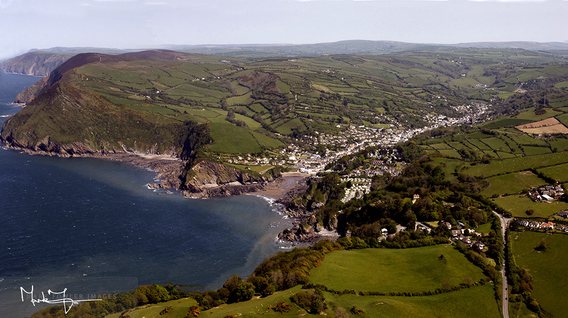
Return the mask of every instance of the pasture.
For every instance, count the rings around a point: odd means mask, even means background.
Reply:
[[[172,310],[168,312],[167,317],[178,318],[184,318],[188,312],[189,308],[194,305],[197,305],[197,301],[191,298],[184,298],[186,299],[173,300],[166,302],[138,307],[130,311],[129,314],[131,318],[154,317],[161,317],[160,312],[168,307],[172,307]],[[116,312],[115,314],[107,315],[106,318],[119,318],[121,314]]]
[[[497,195],[504,195],[521,193],[521,191],[540,186],[546,185],[545,181],[530,171],[521,171],[523,172],[511,173],[492,177],[484,179],[490,183],[490,186],[481,192],[484,195],[489,197]]]
[[[536,170],[539,172],[550,178],[554,179],[555,181],[559,183],[563,183],[568,182],[568,164],[559,164],[561,165],[556,165],[543,168]]]
[[[491,284],[473,287],[453,292],[429,296],[409,297],[381,296],[358,296],[349,294],[340,296],[329,293],[324,293],[327,302],[334,306],[339,306],[348,310],[354,306],[365,311],[356,317],[385,317],[389,318],[416,317],[468,317],[475,318],[480,317],[493,318],[497,318],[501,317],[499,307],[493,296],[494,293]]]
[[[562,234],[550,234],[527,231],[525,232],[511,232],[511,238],[514,256],[519,267],[526,268],[533,278],[533,282],[535,286],[532,295],[540,304],[545,311],[556,317],[563,317],[568,310],[568,302],[565,301],[568,293],[568,285],[564,279],[558,279],[561,277],[565,277],[568,270],[568,235]],[[548,248],[544,251],[538,251],[534,250],[541,240],[545,241]]]
[[[568,163],[568,155],[565,153],[548,153],[550,154],[545,154],[530,156],[498,160],[493,160],[487,164],[476,164],[478,165],[468,167],[464,172],[470,175],[477,176],[483,176],[488,177],[503,174],[514,172],[523,171],[531,169],[536,169],[564,163]]]
[[[521,196],[517,195],[510,195],[512,196],[501,197],[493,199],[495,203],[510,213],[515,217],[519,217],[546,218],[550,217],[560,211],[568,209],[568,203],[556,201],[550,203],[544,202],[535,202],[533,201],[525,195]],[[525,213],[529,209],[533,210],[535,213],[529,216]]]
[[[263,150],[251,133],[245,129],[228,123],[211,123],[211,137],[214,139],[214,143],[208,146],[211,151],[222,153],[256,153]]]
[[[441,287],[446,280],[453,286],[458,286],[468,278],[477,281],[485,277],[480,269],[471,263],[460,253],[450,245],[437,245],[425,247],[404,249],[371,249],[338,251],[328,254],[320,266],[312,270],[310,276],[310,281],[315,284],[322,284],[334,290],[352,289],[356,291],[397,292],[416,292],[433,291]],[[440,255],[444,256],[441,261]]]

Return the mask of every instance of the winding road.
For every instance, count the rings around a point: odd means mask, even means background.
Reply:
[[[502,302],[503,306],[502,311],[504,318],[509,318],[509,309],[508,292],[507,288],[508,284],[505,270],[506,264],[506,260],[505,247],[507,243],[506,240],[506,230],[510,222],[511,222],[512,218],[506,218],[494,211],[492,212],[499,218],[501,225],[501,230],[503,238],[503,267],[501,271],[502,279],[502,293],[503,297]]]

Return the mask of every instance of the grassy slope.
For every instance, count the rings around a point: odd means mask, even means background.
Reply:
[[[371,249],[331,252],[317,269],[312,270],[311,279],[313,283],[324,283],[331,288],[374,290],[384,287],[386,291],[420,291],[441,288],[441,280],[450,279],[453,286],[462,283],[464,278],[469,276],[476,280],[484,277],[480,269],[468,262],[464,256],[448,245],[435,246],[402,250]],[[402,297],[396,296],[376,296],[336,295],[329,293],[324,293],[328,307],[326,314],[332,317],[336,306],[340,306],[349,310],[354,306],[365,311],[360,317],[484,317],[499,317],[498,307],[493,297],[493,288],[489,285],[477,286],[453,292],[429,296]],[[320,316],[309,314],[290,302],[289,297],[299,292],[301,287],[297,286],[289,290],[278,292],[266,298],[256,298],[250,301],[234,304],[228,304],[202,312],[200,317],[224,317],[230,314],[245,317],[281,317]],[[167,317],[180,318],[184,316],[190,306],[196,303],[192,300],[188,299],[139,308],[131,313],[131,317],[158,317],[159,311],[171,305],[175,308]],[[277,313],[267,307],[276,305],[281,300],[291,305],[292,310],[286,314]],[[347,276],[338,281],[337,275],[342,276],[338,264],[350,270]],[[442,253],[448,262],[444,265],[438,258]],[[379,262],[379,268],[373,269],[373,275],[369,275],[369,267],[376,267]],[[116,314],[107,318],[117,318]]]
[[[267,308],[276,304],[281,301],[286,301],[286,303],[291,304],[289,297],[299,292],[301,287],[297,286],[288,290],[278,292],[265,298],[260,298],[256,297],[250,301],[233,304],[225,304],[215,308],[202,312],[199,317],[224,317],[230,315],[240,314],[244,317],[254,317],[258,316],[267,317],[297,317],[299,313],[307,314],[304,310],[292,304],[293,310],[287,315],[283,315]],[[196,304],[196,301],[192,299],[183,299],[137,308],[130,313],[132,318],[153,317],[184,318],[191,306]],[[160,316],[159,312],[169,306],[174,307],[174,310],[164,316]],[[107,315],[107,318],[118,318],[120,314]]]
[[[513,232],[511,236],[514,254],[518,265],[528,269],[533,278],[535,288],[532,294],[546,311],[550,313],[555,317],[563,317],[568,311],[568,302],[566,302],[566,296],[568,293],[568,285],[564,278],[568,269],[568,236],[563,234],[558,234],[548,235],[544,233],[530,232]],[[534,249],[543,238],[549,248],[543,252],[539,252]]]
[[[183,318],[188,312],[189,307],[198,303],[194,299],[186,298],[187,299],[174,300],[158,304],[152,305],[148,305],[139,307],[129,313],[132,318],[153,317],[160,317]],[[160,312],[170,306],[174,308],[167,315],[163,316],[160,315]],[[106,316],[108,318],[119,318],[122,313],[117,313]]]
[[[514,217],[527,217],[529,216],[525,213],[528,209],[532,209],[535,213],[529,217],[536,217],[546,218],[560,211],[568,209],[568,203],[557,201],[549,203],[543,202],[535,202],[525,196],[512,195],[510,196],[495,198],[494,202],[507,211],[511,212]]]
[[[544,185],[546,185],[546,182],[530,171],[523,171],[525,172],[512,173],[493,177],[485,179],[490,183],[489,187],[482,191],[482,194],[489,197],[493,195],[499,195],[519,193],[523,190]]]
[[[365,296],[346,295],[340,296],[325,293],[327,301],[334,305],[343,307],[349,310],[354,306],[365,311],[363,314],[356,317],[383,317],[387,318],[402,317],[477,317],[496,318],[500,317],[498,306],[493,296],[493,288],[489,285],[484,285],[461,290],[454,292],[430,296],[414,297]]]
[[[354,306],[365,311],[360,317],[480,317],[495,318],[499,317],[498,307],[493,297],[493,291],[491,285],[484,285],[461,290],[455,292],[429,296],[415,297],[336,295],[329,293],[324,293],[329,308],[324,313],[330,317],[334,317],[335,308],[339,306],[349,310]],[[228,315],[238,315],[242,317],[322,317],[319,315],[309,314],[290,301],[289,297],[299,292],[302,289],[298,286],[291,289],[279,292],[265,298],[256,298],[250,301],[240,303],[224,305],[202,312],[199,317],[224,317]],[[191,298],[138,308],[130,313],[132,318],[157,317],[183,318],[191,305],[196,303]],[[291,311],[287,313],[278,313],[267,307],[279,304],[282,300],[291,305]],[[164,316],[160,316],[159,312],[171,305],[175,309]],[[108,315],[107,318],[119,318],[119,314]]]
[[[215,56],[178,54],[174,60],[105,61],[79,67],[72,82],[74,86],[97,94],[122,107],[146,112],[153,122],[180,122],[191,119],[206,123],[218,122],[222,100],[226,99],[230,108],[246,112],[247,117],[237,114],[236,118],[247,123],[251,130],[260,129],[261,123],[252,119],[253,114],[262,116],[275,132],[289,134],[294,129],[307,129],[306,125],[324,131],[333,131],[338,117],[348,122],[373,125],[390,124],[376,115],[383,112],[402,122],[422,121],[423,115],[430,113],[441,113],[445,115],[457,115],[440,99],[431,97],[444,95],[450,104],[459,104],[467,102],[462,95],[453,93],[452,89],[459,88],[467,91],[470,96],[482,94],[487,98],[512,91],[509,86],[514,87],[514,76],[509,73],[510,85],[503,88],[496,85],[490,93],[475,85],[480,82],[491,86],[495,80],[495,75],[484,75],[486,67],[500,68],[501,62],[536,61],[542,62],[555,60],[527,51],[519,51],[503,54],[502,50],[458,50],[454,52],[446,51],[402,53],[390,56],[333,56],[306,58],[261,60],[233,58],[227,61]],[[533,77],[557,75],[557,68],[543,68],[536,72],[529,67],[519,67],[515,71],[516,76],[527,80]],[[244,84],[241,80],[244,75],[249,76],[256,72],[275,76],[271,83]],[[222,132],[216,132],[217,144],[231,143]],[[264,148],[281,144],[270,136],[271,140],[259,141]],[[344,106],[344,97],[349,97],[349,107]],[[217,151],[223,152],[224,147],[212,147]],[[449,89],[443,88],[438,83],[445,83]],[[264,91],[264,87],[274,87],[274,89]],[[447,154],[457,155],[448,149]],[[308,116],[319,120],[310,121]],[[246,147],[247,140],[241,140]]]
[[[473,166],[466,170],[464,172],[470,175],[477,176],[484,176],[488,177],[511,172],[523,171],[532,168],[539,168],[568,162],[568,156],[563,152],[561,153],[556,153],[515,158],[500,160],[494,160],[487,164],[480,164]]]
[[[245,129],[226,122],[227,123],[211,123],[211,137],[216,141],[208,147],[215,152],[232,153],[251,153],[260,152],[262,149],[254,137]]]
[[[393,249],[373,249],[338,251],[327,255],[325,261],[317,268],[312,270],[310,277],[312,283],[325,285],[329,288],[336,290],[353,289],[357,291],[399,292],[411,292],[432,291],[442,287],[442,283],[447,280],[454,286],[458,286],[467,276],[477,281],[485,277],[480,269],[469,262],[464,256],[449,245],[432,246],[399,250]],[[446,262],[439,260],[439,255],[444,255]]]

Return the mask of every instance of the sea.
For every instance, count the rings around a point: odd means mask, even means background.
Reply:
[[[224,282],[233,275],[245,277],[251,274],[255,267],[272,254],[290,249],[290,244],[277,241],[277,233],[292,225],[272,198],[252,195],[205,199],[189,199],[174,191],[148,189],[147,184],[156,182],[157,173],[117,161],[85,158],[65,158],[29,155],[18,151],[0,148],[0,317],[27,317],[50,304],[31,300],[61,298],[63,294],[77,303],[103,297],[114,297],[117,293],[131,290],[140,285],[159,283],[180,284],[191,290],[202,291],[221,288]],[[37,77],[0,73],[0,124],[22,108],[12,104],[16,94],[41,79]]]

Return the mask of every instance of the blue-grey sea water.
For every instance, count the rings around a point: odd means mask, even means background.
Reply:
[[[0,149],[0,317],[24,317],[47,306],[43,303],[34,307],[28,298],[22,303],[20,286],[29,292],[33,286],[35,293],[67,289],[67,295],[107,294],[130,290],[141,284],[172,282],[194,286],[196,290],[218,289],[226,279],[235,274],[245,277],[266,257],[285,248],[276,238],[278,232],[291,224],[279,214],[279,207],[265,198],[249,195],[203,200],[186,198],[176,193],[149,190],[145,184],[154,182],[155,173],[120,162],[80,158],[61,158],[29,155],[12,150]],[[40,79],[35,77],[0,73],[0,124],[21,108],[11,104],[16,94]]]

